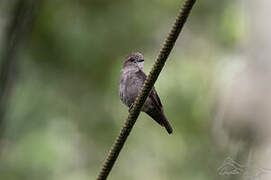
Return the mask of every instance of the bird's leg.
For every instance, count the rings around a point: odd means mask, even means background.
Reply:
[[[134,103],[132,103],[129,107],[128,112],[130,113],[133,107]]]

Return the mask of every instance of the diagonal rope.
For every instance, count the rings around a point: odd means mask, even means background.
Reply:
[[[140,111],[150,92],[162,69],[177,39],[178,35],[179,35],[188,16],[196,0],[185,0],[184,4],[180,10],[173,25],[172,26],[170,31],[165,41],[164,41],[162,49],[160,51],[155,63],[146,79],[140,93],[139,94],[134,103],[134,105],[129,114],[127,119],[126,119],[125,123],[120,132],[109,152],[97,177],[97,180],[105,180],[109,174],[123,146],[135,123],[140,113]]]

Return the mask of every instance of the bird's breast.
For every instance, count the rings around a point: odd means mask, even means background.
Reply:
[[[124,69],[122,72],[120,80],[119,92],[122,102],[128,106],[129,106],[133,103],[139,92],[142,85],[142,83],[138,77],[136,75],[136,71],[137,73],[138,69]]]

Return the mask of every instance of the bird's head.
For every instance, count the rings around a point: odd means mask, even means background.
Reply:
[[[142,54],[138,52],[134,53],[133,53],[126,57],[125,64],[127,64],[127,63],[136,65],[141,69],[143,69],[144,63],[144,58]]]

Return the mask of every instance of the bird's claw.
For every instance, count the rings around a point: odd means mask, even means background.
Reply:
[[[130,113],[133,107],[134,103],[132,103],[129,108],[128,111]]]

